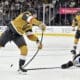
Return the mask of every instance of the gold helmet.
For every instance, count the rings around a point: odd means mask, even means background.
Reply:
[[[25,12],[24,13],[30,16],[32,15],[31,12],[27,11]]]
[[[32,8],[28,9],[26,9],[28,10],[23,13],[27,16],[26,17],[32,16],[36,18],[37,18],[37,15],[36,10],[35,10]]]

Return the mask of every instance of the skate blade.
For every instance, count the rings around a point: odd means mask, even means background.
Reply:
[[[18,70],[18,73],[23,75],[27,75],[27,72],[24,72],[20,70]]]

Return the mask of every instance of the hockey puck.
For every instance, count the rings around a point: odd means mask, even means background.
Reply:
[[[13,67],[13,64],[11,64],[10,67]]]

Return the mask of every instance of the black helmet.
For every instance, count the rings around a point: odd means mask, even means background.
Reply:
[[[31,13],[33,16],[33,14],[37,14],[37,11],[35,9],[31,8],[30,7],[27,11]]]

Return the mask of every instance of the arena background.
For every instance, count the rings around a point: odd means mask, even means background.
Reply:
[[[71,51],[73,46],[74,40],[74,33],[76,33],[72,31],[72,25],[71,27],[72,20],[76,12],[80,10],[80,0],[0,0],[0,34],[5,31],[8,23],[22,12],[23,12],[30,8],[35,9],[37,12],[37,18],[47,25],[47,28],[45,34],[44,32],[43,43],[43,49],[39,51],[38,55],[35,58],[26,68],[39,68],[48,67],[46,68],[53,67],[60,67],[62,64],[67,62],[67,61],[72,59],[72,55],[70,51]],[[0,51],[0,79],[3,80],[80,80],[80,68],[73,67],[65,70],[58,68],[60,69],[55,69],[37,70],[29,71],[28,70],[27,75],[18,74],[17,69],[18,71],[18,61],[20,57],[20,53],[16,45],[11,41],[6,44],[5,48],[1,48]],[[27,45],[28,43],[29,52],[26,58],[26,62],[34,55],[37,49],[37,45],[33,42],[29,40],[24,36],[26,39]],[[41,39],[41,30],[37,27],[35,28],[33,28],[34,33],[38,34]],[[79,54],[80,50],[80,46],[78,43],[78,49],[77,51]],[[13,67],[11,67],[11,64],[13,64]]]
[[[72,20],[76,12],[80,10],[80,0],[34,0],[36,1],[32,0],[13,0],[15,1],[9,0],[0,0],[0,32],[3,32],[5,30],[5,26],[10,22],[10,20],[14,19],[16,16],[22,12],[26,11],[27,9],[31,8],[36,10],[38,16],[36,17],[40,20],[47,25],[47,29],[45,33],[45,35],[50,36],[73,36],[75,32],[72,32],[71,28],[72,29],[71,25],[72,21]],[[36,29],[35,28],[35,32],[37,32],[38,32],[38,35],[40,30],[37,29]],[[37,30],[39,31],[37,31],[36,31]]]

